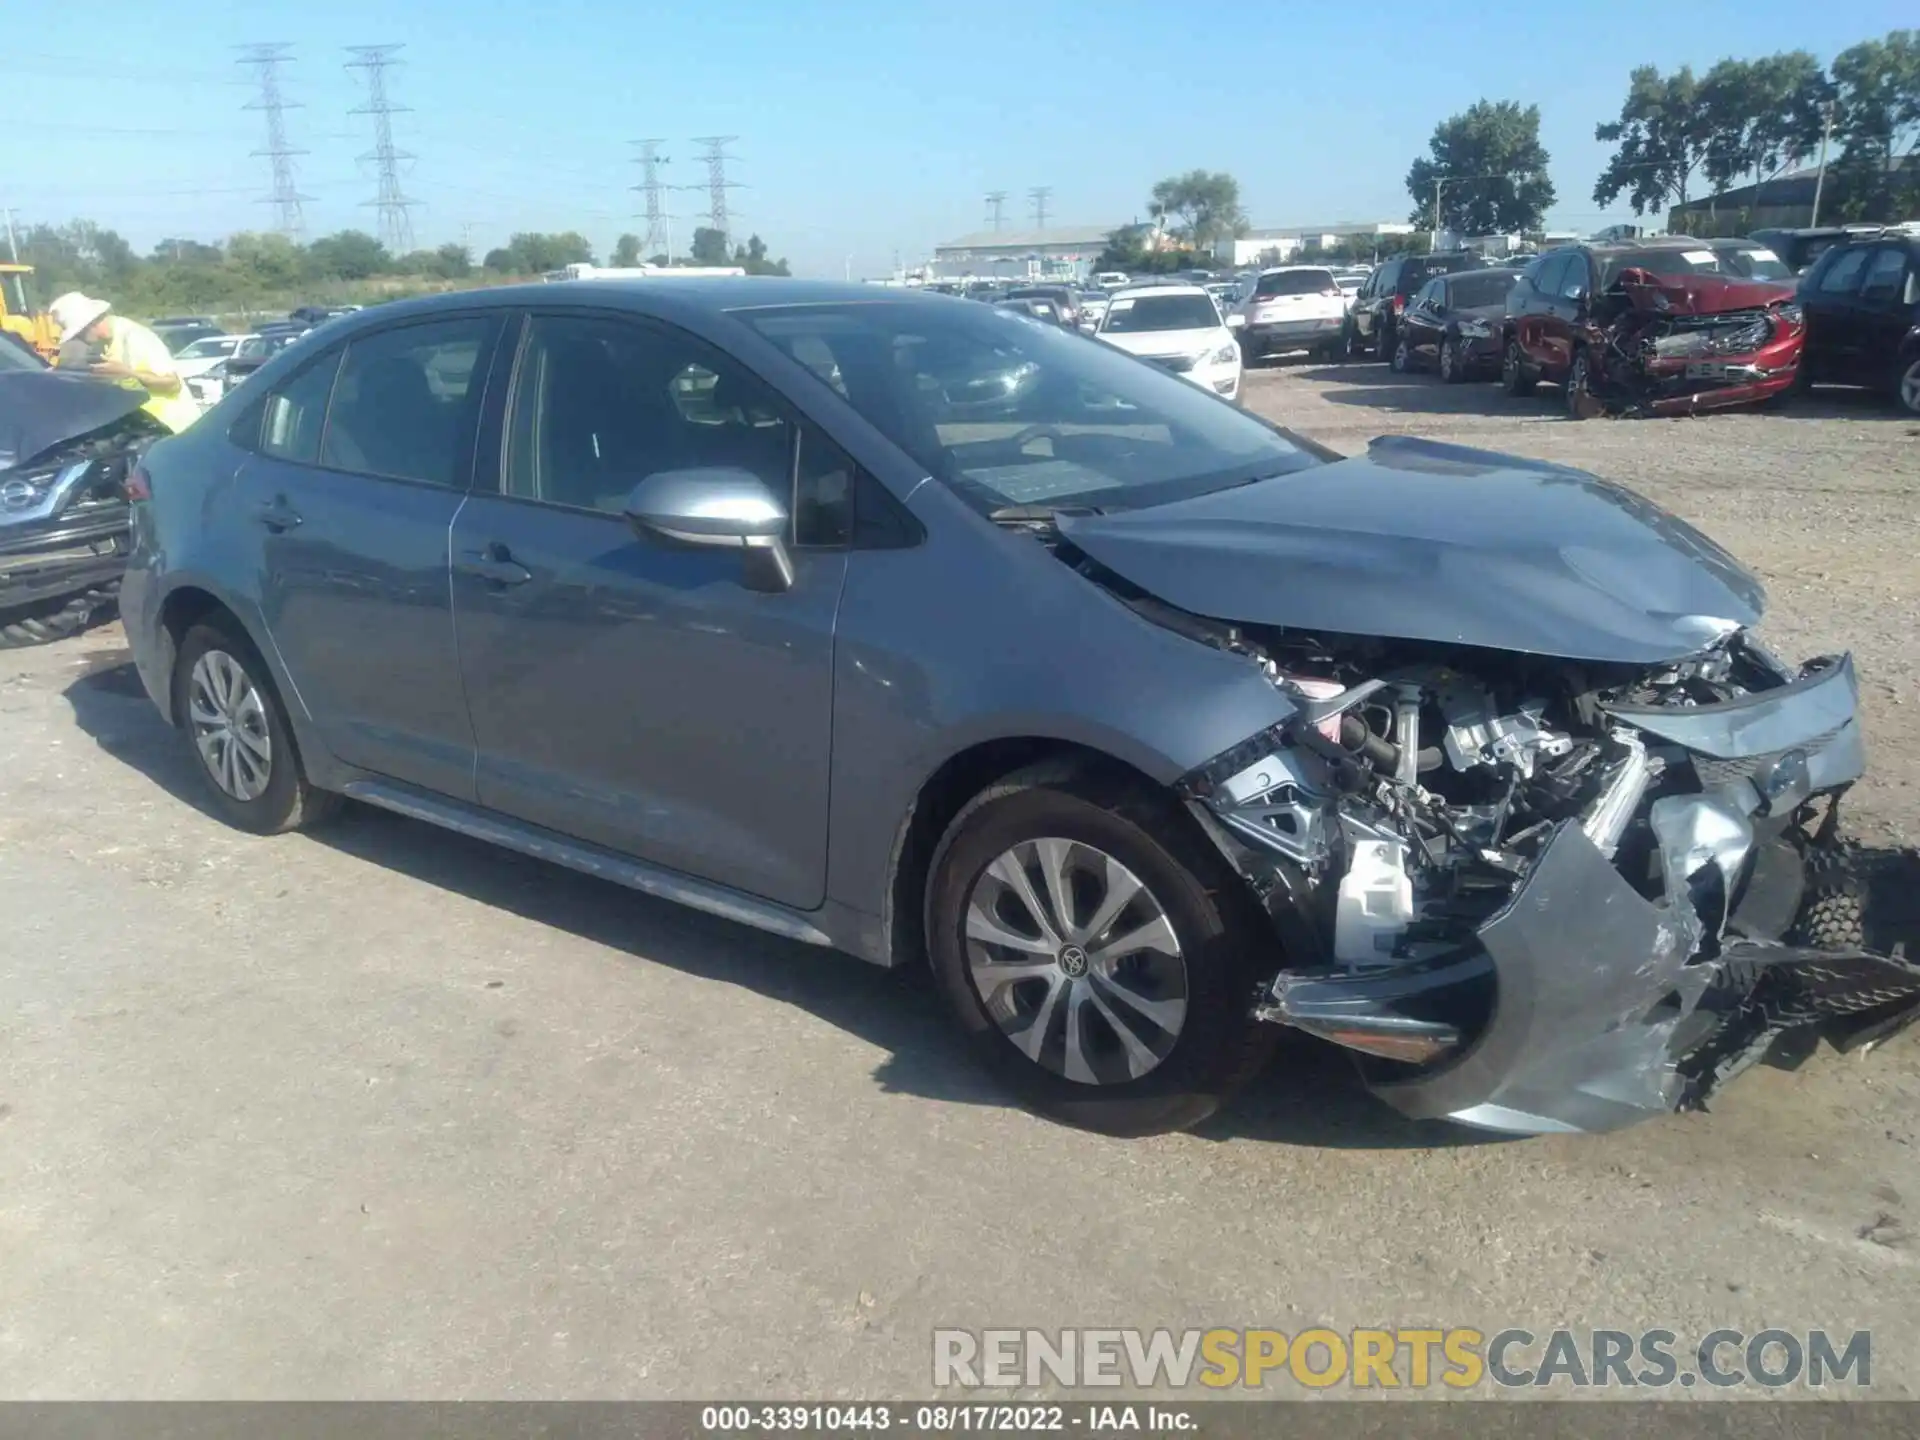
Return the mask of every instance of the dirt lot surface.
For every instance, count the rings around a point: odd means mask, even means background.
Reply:
[[[671,907],[384,814],[352,810],[328,830],[263,842],[224,828],[201,811],[185,750],[141,695],[113,629],[0,660],[0,1397],[813,1397],[927,1394],[935,1326],[1413,1326],[1669,1328],[1692,1340],[1715,1328],[1872,1330],[1875,1395],[1920,1396],[1920,1039],[1743,1078],[1709,1114],[1667,1118],[1621,1134],[1508,1142],[1403,1122],[1356,1091],[1340,1063],[1294,1053],[1199,1134],[1121,1143],[1059,1129],[1006,1106],[951,1043],[928,987]],[[1569,424],[1551,406],[1397,378],[1374,366],[1265,370],[1249,380],[1248,403],[1352,452],[1377,432],[1410,431],[1583,465],[1643,488],[1758,564],[1774,594],[1770,636],[1790,653],[1852,646],[1864,674],[1875,771],[1853,815],[1881,844],[1920,834],[1920,741],[1915,740],[1917,427],[1870,404],[1830,400],[1786,416]]]

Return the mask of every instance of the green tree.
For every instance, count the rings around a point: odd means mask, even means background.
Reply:
[[[184,238],[166,238],[156,244],[150,257],[150,263],[159,265],[207,266],[219,264],[225,256],[221,246]]]
[[[1522,233],[1538,228],[1555,199],[1555,189],[1547,173],[1550,156],[1539,140],[1539,106],[1483,99],[1436,125],[1429,143],[1430,154],[1414,160],[1405,181],[1414,203],[1410,221],[1466,234]]]
[[[724,266],[732,263],[729,256],[724,232],[711,227],[701,226],[694,230],[690,250],[691,264],[702,266]]]
[[[641,243],[639,237],[630,233],[626,233],[619,236],[612,251],[609,262],[611,266],[625,268],[637,267],[641,264],[640,253]]]
[[[310,275],[318,279],[360,280],[393,271],[394,259],[379,240],[366,233],[350,229],[316,239],[306,249]]]
[[[1903,219],[1920,204],[1920,175],[1915,172],[1916,155],[1920,153],[1920,32],[1898,29],[1880,40],[1863,41],[1835,57],[1830,71],[1837,94],[1835,135],[1844,148],[1830,180],[1835,204],[1825,214],[1844,219],[1882,222]]]
[[[288,291],[297,286],[308,273],[304,252],[283,234],[243,232],[229,238],[225,266],[238,298],[252,300],[267,292]]]
[[[1662,76],[1655,66],[1638,66],[1630,76],[1629,90],[1618,120],[1597,125],[1594,138],[1617,146],[1593,189],[1595,203],[1608,207],[1624,192],[1636,215],[1664,209],[1670,202],[1685,202],[1694,176],[1702,169],[1713,127],[1699,96],[1700,83],[1686,65],[1670,76]]]
[[[740,266],[752,275],[791,275],[786,259],[772,260],[765,244],[758,234],[750,235],[747,245],[736,247],[732,263]]]
[[[471,251],[465,244],[450,241],[435,248],[432,273],[443,279],[459,279],[468,277],[474,268]]]
[[[1245,233],[1249,225],[1240,204],[1238,183],[1230,174],[1196,169],[1161,181],[1152,188],[1148,213],[1161,222],[1176,240],[1192,250],[1211,252],[1217,243]]]
[[[1698,96],[1708,129],[1702,167],[1706,179],[1719,191],[1750,181],[1756,184],[1771,179],[1802,160],[1818,146],[1831,87],[1817,58],[1803,50],[1750,60],[1723,59],[1701,80]]]

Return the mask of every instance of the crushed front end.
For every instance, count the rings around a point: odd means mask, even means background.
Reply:
[[[1720,1085],[1763,1056],[1803,1052],[1822,1036],[1846,1048],[1883,1038],[1920,1015],[1920,967],[1865,949],[1862,902],[1837,839],[1838,803],[1865,765],[1852,662],[1842,655],[1787,668],[1743,631],[1732,630],[1688,659],[1644,670],[1474,649],[1358,639],[1324,640],[1230,628],[1222,641],[1254,657],[1299,707],[1296,716],[1185,777],[1185,800],[1272,916],[1286,963],[1257,998],[1257,1014],[1353,1050],[1374,1092],[1405,1113],[1513,1133],[1611,1130],[1656,1113],[1700,1107]]]
[[[1803,314],[1789,292],[1769,285],[1666,279],[1641,270],[1627,270],[1602,300],[1595,318],[1599,340],[1592,386],[1596,404],[1623,414],[1673,415],[1764,402],[1794,386],[1806,336]]]

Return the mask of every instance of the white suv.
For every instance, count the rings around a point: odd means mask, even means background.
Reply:
[[[1112,295],[1095,333],[1100,340],[1157,365],[1227,399],[1238,399],[1242,367],[1240,351],[1213,298],[1204,288],[1187,285],[1164,285],[1121,290]]]
[[[1243,321],[1238,331],[1247,364],[1255,363],[1267,354],[1290,350],[1309,350],[1330,356],[1338,350],[1348,301],[1330,268],[1322,266],[1290,266],[1264,270],[1257,276],[1237,311]]]

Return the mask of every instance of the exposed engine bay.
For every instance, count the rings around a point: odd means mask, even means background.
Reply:
[[[1236,625],[1195,616],[1144,593],[1065,546],[1060,555],[1151,621],[1246,658],[1298,707],[1293,717],[1216,758],[1181,782],[1182,798],[1249,884],[1273,923],[1285,962],[1255,1001],[1256,1014],[1348,1047],[1377,1092],[1406,1112],[1517,1133],[1612,1129],[1655,1112],[1700,1107],[1716,1087],[1758,1059],[1824,1036],[1843,1046],[1871,1043],[1920,1011],[1920,967],[1863,950],[1862,903],[1836,844],[1840,796],[1865,767],[1850,659],[1826,656],[1792,669],[1735,626],[1688,659],[1646,668],[1472,648]]]

